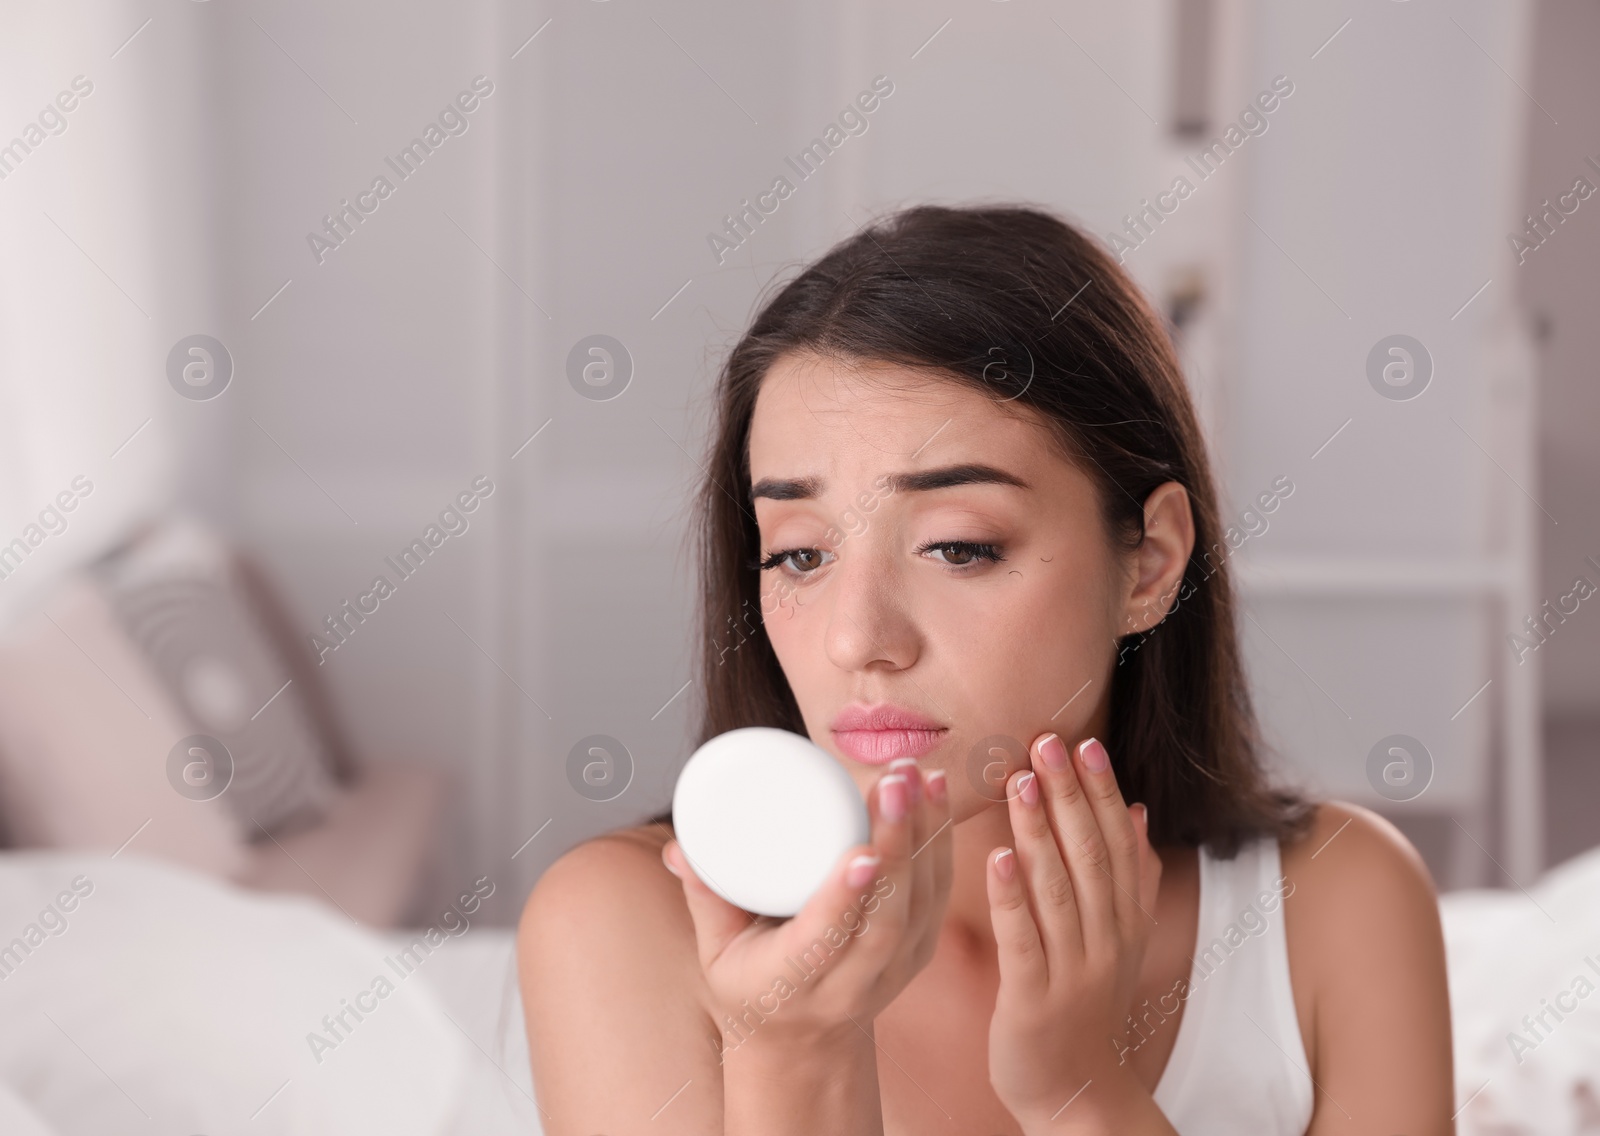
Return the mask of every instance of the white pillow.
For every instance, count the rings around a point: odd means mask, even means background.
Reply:
[[[151,1132],[435,1136],[444,1131],[464,1072],[466,1042],[423,983],[387,966],[385,943],[310,899],[259,896],[129,850],[114,860],[102,855],[38,851],[0,853],[0,1081],[8,1084],[62,1136],[110,1136]],[[353,1002],[367,1007],[360,1021],[346,1008]],[[344,1012],[344,1025],[329,1032],[332,1016]]]

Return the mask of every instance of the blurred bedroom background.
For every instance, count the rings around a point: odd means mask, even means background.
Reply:
[[[465,5],[144,0],[54,6],[4,0],[0,12],[0,965],[0,1128],[11,1131],[537,1132],[510,968],[510,929],[541,870],[577,841],[659,811],[691,746],[693,561],[684,540],[715,369],[771,281],[881,213],[917,201],[1026,200],[1056,209],[1105,239],[1173,322],[1223,482],[1258,710],[1292,777],[1391,817],[1424,852],[1448,906],[1462,1132],[1600,1131],[1600,1028],[1574,1028],[1514,1062],[1503,1038],[1600,944],[1600,700],[1600,321],[1600,8],[1588,0],[1139,0],[1119,6],[982,0],[757,6],[593,0]],[[397,977],[389,1024],[340,1029],[336,1010],[383,966]],[[29,934],[51,904],[70,928]]]

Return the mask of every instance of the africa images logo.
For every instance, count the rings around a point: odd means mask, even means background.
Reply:
[[[233,360],[226,346],[214,337],[203,334],[193,334],[178,340],[170,350],[167,361],[167,374],[170,384],[179,395],[194,401],[205,401],[217,397],[229,386],[233,373]]]

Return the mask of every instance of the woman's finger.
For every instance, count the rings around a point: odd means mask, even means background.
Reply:
[[[803,958],[811,965],[825,968],[828,973],[844,968],[852,957],[860,953],[858,940],[874,929],[876,904],[866,903],[864,897],[870,898],[883,874],[883,855],[874,845],[859,845],[846,851],[835,864],[830,875],[795,916],[784,923],[778,933],[783,941],[783,953],[790,958]]]
[[[1116,898],[1118,885],[1113,876],[1110,843],[1084,784],[1060,737],[1052,732],[1037,739],[1030,751],[1036,773],[1040,775],[1046,812],[1054,830],[1073,886],[1084,940],[1100,942],[1118,930]]]
[[[681,880],[686,903],[695,926],[698,951],[702,967],[707,969],[737,937],[752,925],[756,917],[724,899],[709,887],[676,840],[670,840],[662,848],[663,865]]]
[[[906,774],[888,773],[882,776],[867,796],[872,838],[871,852],[881,857],[870,883],[849,893],[846,906],[859,903],[863,894],[876,893],[880,898],[870,915],[870,928],[851,944],[842,969],[876,974],[882,971],[907,932],[912,881],[911,840],[913,804]],[[789,953],[812,949],[818,936],[832,923],[843,917],[844,907],[834,904],[840,910],[818,909],[817,918],[804,922],[798,917],[784,928]]]
[[[1001,989],[1025,1000],[1037,999],[1044,995],[1048,988],[1049,970],[1044,947],[1031,907],[1022,869],[1012,848],[999,848],[990,854],[986,871],[987,892],[990,905],[992,927],[996,940]]]
[[[931,860],[917,853],[932,834],[933,828],[922,770],[915,758],[905,757],[889,762],[888,771],[892,774],[900,774],[906,777],[910,803],[909,863],[910,869],[906,929],[907,937],[920,938],[929,920],[932,873]]]
[[[913,860],[917,865],[916,886],[923,889],[923,907],[917,921],[915,947],[907,961],[918,970],[931,959],[936,951],[953,878],[952,824],[945,771],[936,769],[928,772],[924,779],[925,835],[918,838],[912,852]]]
[[[1142,900],[1139,849],[1142,841],[1121,793],[1105,747],[1098,739],[1089,738],[1076,748],[1076,764],[1086,796],[1097,821],[1112,885],[1111,898],[1117,925],[1125,935],[1133,933],[1144,916],[1140,908],[1150,909]]]
[[[936,922],[935,931],[942,920],[954,876],[953,853],[953,841],[954,825],[951,814],[947,777],[945,770],[940,769],[929,772],[926,782],[930,803],[935,810],[936,831],[921,853],[932,861],[934,873],[934,892],[939,918]]]
[[[1080,917],[1076,883],[1063,859],[1037,775],[1031,769],[1013,776],[1008,793],[1011,824],[1020,865],[1019,877],[1025,882],[1047,958],[1052,968],[1070,972],[1080,963],[1084,952],[1084,930]]]
[[[1154,924],[1153,912],[1157,901],[1163,864],[1149,840],[1148,831],[1148,807],[1141,802],[1130,807],[1130,813],[1134,815],[1137,822],[1140,842],[1140,881],[1139,900],[1141,917]]]

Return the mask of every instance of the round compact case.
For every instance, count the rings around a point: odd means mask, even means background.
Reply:
[[[677,839],[696,875],[726,901],[755,914],[787,918],[799,912],[849,848],[869,841],[870,827],[866,805],[857,786],[839,762],[807,738],[773,727],[744,727],[711,738],[692,755],[680,773],[674,793],[672,819]]]

